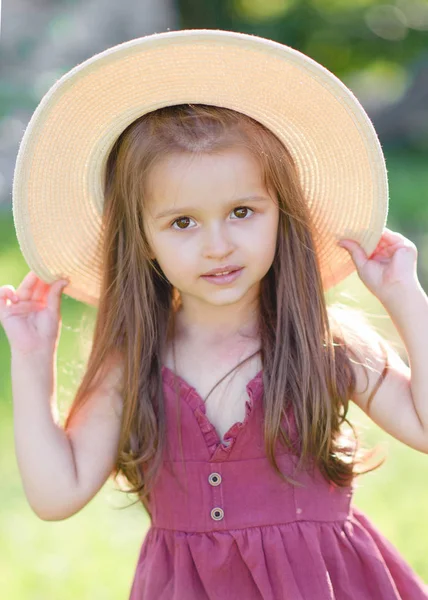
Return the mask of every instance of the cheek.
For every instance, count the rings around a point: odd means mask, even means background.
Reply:
[[[278,228],[278,217],[274,214],[259,222],[258,226],[251,236],[247,243],[247,247],[250,253],[260,257],[273,258],[275,252]]]
[[[277,221],[274,217],[270,222],[269,225],[260,232],[260,237],[257,238],[257,243],[253,245],[252,250],[254,257],[254,264],[258,264],[257,273],[260,278],[264,277],[272,266],[275,256],[277,241]]]
[[[182,280],[191,276],[197,271],[197,252],[191,244],[185,244],[173,243],[164,239],[159,245],[157,255],[159,263],[168,279],[174,284],[178,283]]]
[[[269,243],[271,253],[274,253],[276,248],[278,234],[279,220],[279,211],[276,211],[272,217],[269,228],[269,237],[268,237],[270,244]]]

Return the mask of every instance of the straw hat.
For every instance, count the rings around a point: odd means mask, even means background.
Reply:
[[[165,106],[186,103],[201,103],[230,108],[250,116],[274,132],[289,148],[295,160],[315,225],[322,234],[316,241],[324,289],[337,284],[356,268],[348,252],[335,244],[340,237],[356,239],[369,255],[375,250],[385,225],[388,209],[388,188],[386,167],[381,147],[371,122],[361,105],[349,89],[327,69],[295,49],[257,36],[217,30],[179,30],[146,36],[111,47],[78,65],[61,77],[42,98],[25,131],[18,151],[13,184],[13,213],[18,241],[27,264],[40,278],[49,283],[66,276],[71,282],[64,292],[77,300],[97,306],[101,282],[101,257],[96,245],[102,234],[103,180],[107,156],[120,133],[132,122],[143,114]]]

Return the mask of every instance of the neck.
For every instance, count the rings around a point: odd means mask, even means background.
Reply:
[[[175,315],[176,322],[175,331],[175,338],[190,343],[195,346],[203,347],[207,346],[220,348],[240,339],[258,339],[259,327],[259,313],[258,302],[251,302],[232,305],[202,307],[183,300]]]

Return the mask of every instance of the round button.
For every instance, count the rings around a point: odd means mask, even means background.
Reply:
[[[208,479],[209,483],[213,486],[216,486],[220,484],[222,479],[220,474],[215,472],[214,472],[210,474]]]
[[[211,509],[211,515],[212,519],[216,520],[220,520],[223,519],[224,515],[224,514],[223,510],[219,507],[218,507]]]

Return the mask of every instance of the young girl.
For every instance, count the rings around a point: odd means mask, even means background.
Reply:
[[[386,210],[381,151],[359,103],[334,76],[299,52],[269,41],[229,32],[183,31],[150,36],[110,49],[82,64],[61,79],[42,101],[27,128],[18,157],[14,183],[14,217],[21,248],[32,269],[16,290],[9,284],[0,288],[0,317],[11,347],[16,453],[25,492],[33,511],[43,520],[63,520],[85,507],[112,474],[122,476],[148,511],[152,523],[142,545],[130,594],[131,600],[276,599],[311,600],[427,600],[428,589],[392,545],[352,503],[354,477],[370,470],[356,443],[342,431],[351,399],[391,435],[418,451],[428,453],[428,416],[425,342],[428,331],[428,301],[416,277],[416,245],[385,227]],[[60,296],[66,285],[68,295],[98,306],[92,349],[84,376],[63,427],[56,412],[55,360],[60,328]],[[375,332],[325,301],[324,291],[354,269],[388,311],[406,346],[412,371]],[[278,96],[288,105],[285,113],[273,111]],[[337,121],[345,129],[336,137]]]

